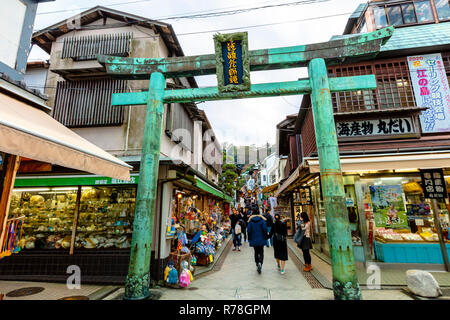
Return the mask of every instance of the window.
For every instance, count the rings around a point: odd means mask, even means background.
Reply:
[[[449,0],[435,0],[435,4],[439,20],[443,20],[450,19],[450,11]]]
[[[419,23],[428,22],[434,21],[431,5],[429,0],[425,0],[427,1],[418,1],[414,3],[416,9],[417,17]]]
[[[378,29],[390,26],[396,26],[419,23],[426,23],[435,21],[430,0],[420,1],[408,1],[400,4],[379,6],[373,8],[376,27]],[[450,19],[450,8],[448,0],[435,0],[436,6],[438,11],[439,19]]]
[[[166,134],[170,137],[172,141],[182,144],[188,150],[192,151],[193,139],[193,122],[184,107],[180,104],[176,103],[177,104],[169,104],[167,109],[166,118]]]
[[[401,7],[398,5],[394,6],[391,6],[386,8],[386,11],[389,19],[390,25],[391,25],[395,26],[404,24],[403,20]]]
[[[411,3],[407,4],[403,4],[401,7],[403,16],[404,23],[406,24],[413,23],[417,23],[417,22],[414,5]]]
[[[111,106],[111,98],[113,93],[127,92],[127,80],[105,79],[98,80],[59,81],[57,84],[55,104],[53,111],[53,117],[67,127],[119,126],[123,124],[124,118],[123,106]]]
[[[374,14],[376,26],[377,29],[387,27],[388,25],[388,23],[385,10],[384,11],[384,7],[375,7],[374,10]]]
[[[263,175],[263,182],[266,182],[266,175]]]

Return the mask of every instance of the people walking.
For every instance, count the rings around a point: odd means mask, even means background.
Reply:
[[[247,232],[248,216],[246,210],[245,210],[242,208],[240,208],[240,212],[242,216],[243,224],[242,233],[244,240],[244,242],[247,242]]]
[[[287,240],[287,227],[285,223],[281,219],[280,215],[276,213],[275,217],[275,221],[271,230],[270,235],[273,236],[273,240],[274,256],[276,260],[278,269],[282,275],[285,273],[285,263],[288,259]]]
[[[261,274],[264,257],[264,246],[266,243],[268,232],[266,220],[263,216],[259,214],[259,208],[255,205],[252,209],[252,214],[249,218],[247,229],[249,242],[250,246],[254,248],[254,257],[257,268],[257,273]]]
[[[268,232],[270,233],[273,226],[273,219],[270,213],[270,209],[266,208],[264,213],[263,215],[266,220],[266,223],[268,228]],[[268,240],[267,238],[266,245],[268,247],[273,246],[273,236],[270,236]]]
[[[305,263],[304,272],[308,272],[312,270],[311,260],[310,249],[312,249],[312,243],[310,237],[310,220],[307,213],[305,212],[301,212],[300,216],[301,224],[301,228],[303,232],[303,236],[301,241],[301,243],[296,245],[302,250],[304,258]]]
[[[237,251],[236,250],[240,251],[241,241],[242,225],[237,223],[240,222],[238,221],[243,219],[242,215],[238,212],[236,208],[232,208],[232,215],[230,215],[231,226],[233,241],[233,251]]]

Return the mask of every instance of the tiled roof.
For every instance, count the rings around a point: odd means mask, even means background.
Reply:
[[[367,3],[360,3],[357,8],[350,17],[349,19],[358,19],[364,11],[366,7]]]
[[[392,36],[381,48],[380,52],[384,52],[400,50],[435,46],[450,45],[450,22],[444,22],[444,23],[421,25],[408,27],[396,28]],[[347,38],[355,35],[351,34],[349,35],[332,36],[331,40]]]

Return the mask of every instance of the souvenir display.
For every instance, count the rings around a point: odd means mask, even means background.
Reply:
[[[35,188],[43,190],[30,191],[17,189],[12,193],[10,212],[11,217],[24,216],[23,233],[19,243],[23,249],[59,249],[66,250],[70,249],[74,220],[76,210],[78,187],[73,187],[59,188]],[[136,193],[136,187],[83,187],[81,191],[75,242],[75,249],[90,249],[113,248],[125,249],[131,247],[131,239]]]

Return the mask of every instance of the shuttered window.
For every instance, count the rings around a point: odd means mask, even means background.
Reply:
[[[61,81],[57,83],[57,89],[53,113],[53,117],[58,121],[68,127],[112,126],[122,125],[124,121],[124,114],[123,107],[111,106],[111,99],[112,93],[127,92],[127,80],[103,79],[99,80],[73,81]]]
[[[133,37],[133,33],[121,33],[117,34],[105,34],[88,36],[78,37],[71,37],[63,39],[63,47],[61,57],[62,59],[67,58],[71,58],[76,61],[91,60],[95,60],[97,54],[102,54],[118,56],[128,56],[131,50],[131,41]]]
[[[187,112],[181,104],[175,104],[169,104],[168,106],[166,118],[166,132],[173,141],[180,143],[186,148],[192,152],[193,138],[193,120],[189,116]]]

